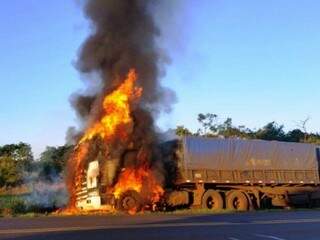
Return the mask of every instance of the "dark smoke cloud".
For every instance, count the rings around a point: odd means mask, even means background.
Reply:
[[[90,35],[81,47],[76,65],[86,82],[88,88],[84,92],[74,94],[71,98],[71,102],[82,125],[79,132],[75,132],[72,128],[68,130],[69,135],[67,139],[73,138],[75,143],[81,136],[81,131],[85,130],[93,122],[97,121],[101,116],[103,98],[122,83],[130,69],[134,68],[138,75],[137,86],[144,88],[140,103],[134,105],[132,112],[133,123],[132,130],[127,130],[130,135],[125,143],[114,139],[107,144],[96,138],[90,141],[89,151],[78,170],[73,167],[75,166],[74,158],[70,158],[68,165],[68,173],[67,180],[70,190],[74,189],[76,171],[85,168],[88,162],[98,158],[105,173],[109,175],[107,167],[109,162],[115,160],[116,167],[114,177],[115,182],[122,168],[127,166],[136,167],[147,164],[156,176],[159,183],[164,183],[163,163],[159,154],[155,154],[159,141],[159,136],[155,130],[154,121],[155,117],[163,111],[167,112],[171,110],[171,106],[175,99],[175,93],[162,86],[159,79],[165,75],[164,67],[169,61],[165,53],[158,46],[160,31],[153,18],[155,11],[162,10],[161,1],[149,0],[86,0],[83,5],[85,16],[89,19],[91,30]],[[92,86],[97,85],[97,79],[89,76],[99,76],[99,90],[92,91]],[[72,194],[70,203],[76,197]]]
[[[156,25],[151,12],[160,9],[161,1],[139,0],[88,0],[84,2],[84,8],[85,16],[89,19],[91,28],[91,34],[82,46],[76,66],[85,75],[92,72],[98,73],[102,80],[101,90],[98,94],[94,95],[87,93],[81,95],[77,94],[72,97],[72,105],[76,110],[78,116],[82,121],[86,121],[94,115],[99,115],[99,111],[94,109],[100,107],[101,97],[105,95],[120,84],[119,79],[123,79],[130,68],[135,68],[138,74],[138,85],[142,86],[144,90],[140,106],[149,112],[154,116],[161,111],[170,111],[172,102],[175,101],[175,95],[172,91],[161,86],[158,78],[164,74],[163,66],[168,59],[156,44],[156,39],[160,34],[160,30]],[[92,80],[91,78],[87,78],[89,85]]]

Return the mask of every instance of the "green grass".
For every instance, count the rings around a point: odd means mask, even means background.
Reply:
[[[25,213],[26,211],[26,207],[24,201],[24,195],[0,195],[0,216],[13,216],[19,214]]]
[[[16,202],[22,200],[22,196],[16,195],[0,195],[0,207],[1,209],[5,208],[9,208],[10,207]]]

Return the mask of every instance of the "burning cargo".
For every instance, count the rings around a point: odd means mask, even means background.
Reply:
[[[310,204],[319,201],[319,175],[320,147],[311,144],[291,143],[272,141],[231,139],[218,139],[195,137],[186,137],[181,140],[170,141],[159,145],[159,150],[165,171],[166,180],[164,190],[160,192],[157,199],[145,199],[140,188],[131,187],[129,182],[134,182],[137,175],[133,174],[132,178],[128,177],[128,186],[120,193],[113,189],[113,194],[111,203],[117,209],[128,211],[136,211],[146,206],[155,206],[163,208],[182,206],[196,206],[216,210],[225,208],[237,210],[246,210],[253,208],[265,207],[269,205],[286,207],[296,204]],[[99,193],[98,161],[88,163],[87,182],[91,181],[88,186],[95,186],[95,191]],[[99,208],[103,206],[103,202],[96,200],[97,195],[88,195],[87,200],[81,207],[86,208]],[[141,184],[148,184],[148,176]],[[101,200],[104,193],[99,192]]]

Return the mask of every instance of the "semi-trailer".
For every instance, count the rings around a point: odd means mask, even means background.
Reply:
[[[179,207],[187,207],[204,208],[214,210],[227,209],[243,211],[253,209],[276,207],[311,206],[318,204],[320,200],[319,175],[320,153],[320,146],[312,144],[257,140],[211,138],[187,136],[180,139],[165,142],[159,145],[159,150],[166,175],[165,192],[160,201],[156,203],[158,209],[173,209]],[[92,209],[100,208],[106,205],[111,205],[121,210],[140,209],[143,205],[147,204],[139,194],[133,190],[124,193],[117,200],[111,195],[101,194],[101,186],[105,185],[99,176],[103,167],[105,178],[111,180],[115,177],[110,170],[116,168],[112,165],[112,161],[108,161],[108,166],[99,167],[99,159],[88,164],[87,178],[79,195],[77,204],[79,208]],[[123,201],[130,202],[129,206]]]

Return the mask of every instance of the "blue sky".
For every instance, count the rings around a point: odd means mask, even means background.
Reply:
[[[296,122],[310,116],[309,131],[320,131],[320,114],[318,110],[320,82],[320,43],[320,2],[316,0],[299,1],[295,0],[264,0],[260,1],[250,0],[177,0],[175,6],[157,13],[156,17],[163,32],[159,42],[171,58],[171,64],[166,67],[167,73],[163,80],[163,84],[175,90],[178,98],[172,112],[161,117],[158,122],[163,129],[175,127],[182,124],[193,129],[197,129],[196,115],[201,112],[210,112],[218,114],[221,118],[232,117],[236,125],[245,125],[251,128],[259,127],[270,121],[276,121],[284,124],[290,128],[296,127]],[[32,144],[36,156],[48,145],[59,145],[64,143],[66,128],[77,124],[75,115],[69,104],[69,95],[83,87],[83,83],[73,64],[76,58],[78,50],[88,33],[88,25],[76,1],[3,0],[0,9],[0,105],[0,144],[24,141]]]

